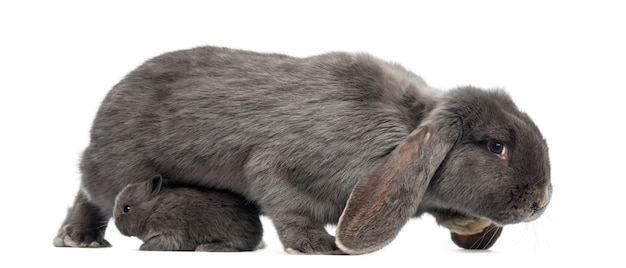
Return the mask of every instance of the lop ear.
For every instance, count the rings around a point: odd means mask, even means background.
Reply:
[[[163,183],[163,179],[161,175],[159,174],[149,180],[147,184],[147,193],[149,193],[151,195],[155,195],[159,193],[161,189]]]
[[[460,129],[454,127],[455,123],[441,124],[435,124],[431,121],[421,125],[415,130],[380,163],[358,181],[352,191],[346,206],[340,218],[336,233],[336,244],[344,252],[350,254],[363,254],[378,250],[390,243],[396,237],[400,230],[415,213],[432,177],[460,135]]]

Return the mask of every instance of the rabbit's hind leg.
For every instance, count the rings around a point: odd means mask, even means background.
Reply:
[[[68,211],[66,218],[53,241],[54,246],[59,247],[88,247],[92,248],[109,247],[112,245],[104,238],[105,231],[107,227],[109,218],[111,217],[110,212],[104,212],[96,206],[90,203],[82,191],[79,191],[73,205]]]

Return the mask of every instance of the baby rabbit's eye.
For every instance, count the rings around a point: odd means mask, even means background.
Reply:
[[[507,156],[507,149],[505,144],[499,141],[495,140],[493,141],[489,141],[487,144],[488,150],[493,153],[497,155],[498,155],[499,158],[505,160]]]
[[[123,208],[123,213],[127,213],[131,210],[131,206],[129,205],[124,205]]]

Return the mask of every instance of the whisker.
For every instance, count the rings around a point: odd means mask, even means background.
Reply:
[[[494,230],[498,228],[495,226],[489,226],[486,228],[490,228],[492,229],[488,231],[491,232],[489,231],[494,231],[491,235],[491,236],[487,242],[486,246],[487,245],[491,244],[493,240],[496,236],[497,232],[497,230]]]
[[[489,225],[491,226],[486,227],[482,234],[470,247],[472,249],[483,249],[487,247],[488,247],[488,245],[492,244],[493,240],[496,239],[498,232],[498,227],[494,225]],[[487,240],[486,243],[482,243],[486,240]]]
[[[483,232],[483,233],[480,238],[475,241],[470,247],[472,249],[478,249],[483,241],[484,241],[486,235],[490,230],[488,229],[492,227],[493,226],[488,226]]]
[[[546,181],[546,179],[544,178],[542,179],[536,180],[532,185],[533,187],[537,185]]]

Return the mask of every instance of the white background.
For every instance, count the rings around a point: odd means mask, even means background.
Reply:
[[[514,4],[503,1],[353,1],[247,1],[197,2],[177,0],[169,2],[155,1],[102,1],[98,4],[85,1],[16,1],[0,4],[0,162],[2,174],[0,190],[1,221],[0,266],[7,267],[3,262],[14,262],[23,267],[32,263],[69,267],[120,266],[172,267],[259,266],[311,267],[400,265],[420,267],[439,266],[521,267],[575,264],[624,267],[624,219],[624,98],[620,93],[626,89],[626,8],[617,1],[518,1]],[[536,221],[507,227],[497,244],[488,252],[471,252],[457,249],[449,239],[449,234],[428,216],[410,222],[391,245],[373,254],[361,256],[292,256],[284,253],[271,224],[264,219],[267,248],[256,252],[228,254],[179,252],[139,252],[139,240],[122,236],[110,227],[106,236],[114,247],[106,249],[53,248],[52,241],[78,188],[79,176],[77,165],[81,151],[87,145],[89,128],[100,102],[108,90],[128,72],[149,58],[168,51],[199,46],[213,45],[307,56],[335,50],[368,52],[387,60],[398,62],[421,76],[434,87],[445,89],[466,84],[483,87],[502,87],[509,91],[519,106],[533,117],[547,139],[551,152],[554,192],[552,202],[544,215]]]

